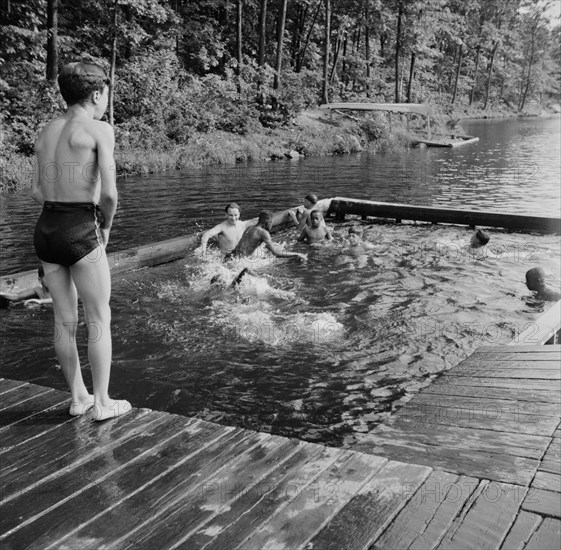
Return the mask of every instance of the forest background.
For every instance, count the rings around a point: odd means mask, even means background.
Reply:
[[[409,146],[407,132],[388,124],[387,117],[371,113],[332,121],[318,114],[318,105],[328,102],[404,102],[429,104],[440,129],[450,129],[463,117],[537,114],[546,109],[559,110],[561,66],[561,26],[551,17],[553,0],[59,0],[0,0],[0,192],[18,190],[30,185],[34,140],[46,121],[65,109],[56,84],[57,69],[66,62],[78,60],[101,62],[112,79],[107,119],[115,128],[118,174],[159,171],[208,164],[361,151],[387,151]]]

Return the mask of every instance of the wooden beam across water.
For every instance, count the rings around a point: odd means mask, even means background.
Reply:
[[[370,217],[392,219],[399,223],[404,220],[429,222],[435,224],[441,223],[459,225],[466,225],[472,227],[493,227],[525,232],[535,232],[543,234],[561,234],[561,219],[553,217],[519,215],[496,212],[483,212],[455,209],[380,202],[339,197],[334,197],[331,201],[328,212],[343,220],[346,214]]]

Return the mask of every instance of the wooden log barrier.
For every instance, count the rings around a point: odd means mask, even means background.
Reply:
[[[391,219],[398,221],[404,220],[421,221],[433,223],[444,223],[448,224],[505,228],[510,230],[546,234],[561,234],[561,219],[552,217],[531,216],[493,212],[484,212],[389,203],[353,199],[341,197],[334,197],[331,202],[327,215],[333,214],[337,220],[344,219],[345,214]]]

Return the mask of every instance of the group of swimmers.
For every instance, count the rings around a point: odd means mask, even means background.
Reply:
[[[36,142],[36,172],[32,187],[32,197],[43,207],[34,234],[35,251],[42,263],[39,287],[33,291],[37,301],[52,301],[55,325],[55,351],[71,393],[70,415],[79,416],[88,413],[94,422],[125,415],[133,409],[128,401],[111,399],[108,394],[112,356],[110,294],[111,288],[110,273],[106,250],[117,205],[117,193],[114,154],[114,131],[108,123],[101,121],[108,104],[109,79],[103,68],[95,64],[77,62],[67,64],[61,69],[58,79],[61,94],[67,105],[66,113],[55,118],[42,129]],[[256,225],[247,227],[240,219],[240,208],[232,202],[226,208],[226,220],[203,234],[200,246],[204,255],[210,237],[217,237],[222,251],[228,260],[250,256],[263,244],[276,257],[307,259],[306,254],[286,251],[272,241],[270,234],[274,216],[268,211],[261,212]],[[304,201],[304,209],[290,212],[300,234],[297,240],[312,244],[332,240],[331,232],[324,222],[321,210],[316,208],[317,197],[309,194]],[[88,338],[88,357],[92,371],[93,395],[89,393],[84,383],[76,342],[78,322],[78,296],[83,304],[86,324],[95,334]],[[543,268],[530,269],[526,275],[528,289],[538,292],[537,297],[544,300],[559,300],[559,292],[546,286]],[[343,251],[350,256],[364,254],[372,245],[362,242],[360,229],[354,227],[349,230],[349,241]],[[32,297],[6,294],[2,297],[7,300]],[[240,283],[243,272],[235,279]],[[58,168],[53,178],[53,166]]]

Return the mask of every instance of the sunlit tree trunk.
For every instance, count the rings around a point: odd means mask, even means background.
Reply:
[[[476,54],[476,58],[474,72],[472,87],[470,94],[469,105],[471,106],[473,102],[476,88],[478,72],[479,67],[480,51],[480,46],[477,46]]]
[[[400,103],[400,95],[399,91],[400,85],[400,78],[399,61],[401,46],[401,27],[403,11],[403,6],[400,0],[398,9],[397,28],[396,35],[395,58],[395,103]]]
[[[411,104],[411,99],[412,85],[414,77],[414,68],[415,64],[416,56],[415,52],[412,52],[411,56],[410,69],[408,86],[407,95],[407,102]]]
[[[236,48],[237,66],[236,70],[237,80],[237,88],[238,94],[241,94],[241,84],[242,54],[242,20],[243,4],[243,0],[237,0],[236,13]]]
[[[489,96],[491,79],[494,61],[494,60],[499,43],[495,43],[493,48],[491,57],[489,63],[486,86],[485,98],[483,108],[484,111],[487,106]]]
[[[322,5],[323,0],[318,0],[316,10],[312,22],[308,31],[304,45],[300,53],[299,51],[296,65],[295,72],[300,72],[302,68],[305,56],[314,27]]]
[[[462,61],[463,55],[463,44],[460,44],[458,54],[458,61],[456,66],[455,77],[453,92],[451,102],[452,106],[454,104],[456,97],[458,84]]]
[[[108,116],[109,122],[113,127],[114,123],[114,88],[115,72],[117,48],[118,18],[118,0],[114,0],[113,13],[113,37],[111,47],[111,58],[109,80],[110,78],[108,105]]]
[[[328,93],[329,85],[328,76],[330,45],[331,21],[331,0],[325,0],[325,12],[326,10],[325,19],[324,46],[323,77],[322,102],[327,103],[329,102]]]
[[[284,38],[285,26],[287,7],[288,0],[283,0],[279,14],[278,26],[277,43],[276,62],[275,67],[274,86],[273,84],[274,89],[278,89],[280,85],[280,78],[282,67],[282,62]]]
[[[261,6],[259,24],[259,35],[258,58],[258,66],[262,68],[265,62],[266,32],[267,0],[261,0]]]
[[[47,5],[47,52],[46,73],[46,77],[48,81],[54,84],[57,80],[58,68],[58,0],[48,0]]]

